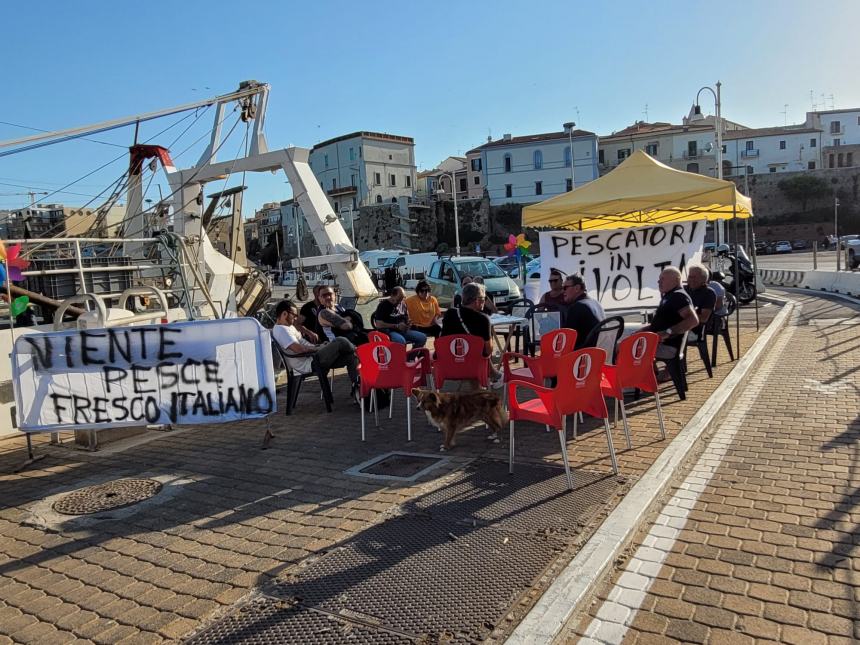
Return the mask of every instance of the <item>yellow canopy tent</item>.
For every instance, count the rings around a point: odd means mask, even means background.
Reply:
[[[639,149],[610,173],[575,190],[526,207],[522,211],[522,226],[585,230],[643,226],[702,219],[710,220],[752,217],[751,200],[737,191],[735,185],[731,182],[670,168]]]

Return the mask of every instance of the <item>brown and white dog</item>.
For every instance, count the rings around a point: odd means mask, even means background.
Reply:
[[[430,423],[443,433],[443,442],[439,451],[449,450],[456,445],[456,434],[477,421],[483,421],[492,432],[487,439],[499,443],[498,433],[503,430],[508,421],[508,416],[498,395],[492,392],[483,390],[461,393],[446,393],[423,389],[414,389],[413,394],[417,400],[419,409],[424,410]]]

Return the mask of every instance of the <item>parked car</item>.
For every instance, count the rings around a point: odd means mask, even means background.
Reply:
[[[487,293],[492,297],[496,305],[502,305],[521,298],[521,292],[516,283],[495,263],[488,259],[476,256],[460,256],[452,258],[444,258],[433,263],[426,278],[431,286],[432,292],[442,306],[451,306],[454,298],[461,290],[460,284],[463,276],[482,276]]]
[[[792,244],[792,249],[795,250],[803,250],[807,249],[808,245],[806,240],[795,240]]]
[[[510,272],[515,269],[516,269],[518,264],[515,256],[502,256],[493,259],[494,262],[506,273],[510,275]]]
[[[533,258],[526,263],[525,270],[526,279],[539,278],[541,269],[540,256]],[[509,274],[513,279],[520,279],[520,267],[516,267],[511,270]]]
[[[786,241],[777,241],[775,247],[775,253],[792,253],[792,246],[790,242]]]
[[[755,242],[755,249],[756,255],[764,255],[768,254],[768,243],[763,241]]]

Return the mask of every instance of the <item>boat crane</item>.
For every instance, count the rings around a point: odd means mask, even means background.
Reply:
[[[309,166],[310,149],[293,147],[269,151],[264,132],[265,118],[270,85],[251,80],[242,82],[235,92],[157,111],[0,142],[0,156],[58,141],[71,139],[207,106],[215,106],[214,122],[210,142],[195,166],[184,169],[176,169],[167,149],[156,145],[134,144],[130,149],[129,181],[125,229],[150,240],[156,233],[147,222],[148,213],[143,204],[142,169],[145,161],[152,159],[162,166],[171,189],[174,234],[183,241],[188,250],[185,258],[192,263],[190,270],[205,279],[208,293],[191,295],[193,302],[184,304],[195,309],[199,317],[220,317],[227,311],[236,312],[235,277],[247,273],[246,268],[235,263],[235,252],[241,230],[241,213],[234,210],[233,257],[228,257],[214,248],[205,230],[203,189],[206,183],[239,172],[275,172],[280,169],[284,171],[310,230],[323,255],[302,259],[302,264],[308,266],[327,265],[345,296],[355,297],[360,304],[376,297],[378,292],[369,273]],[[238,101],[242,121],[252,126],[247,155],[226,161],[217,161],[218,152],[223,143],[221,128],[227,107]],[[144,259],[146,241],[124,241],[124,255],[140,260]]]

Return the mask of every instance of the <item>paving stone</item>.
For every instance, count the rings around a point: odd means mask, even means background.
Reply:
[[[690,621],[670,620],[665,633],[669,637],[681,642],[688,643],[703,643],[707,642],[709,634],[709,628],[702,624]]]

